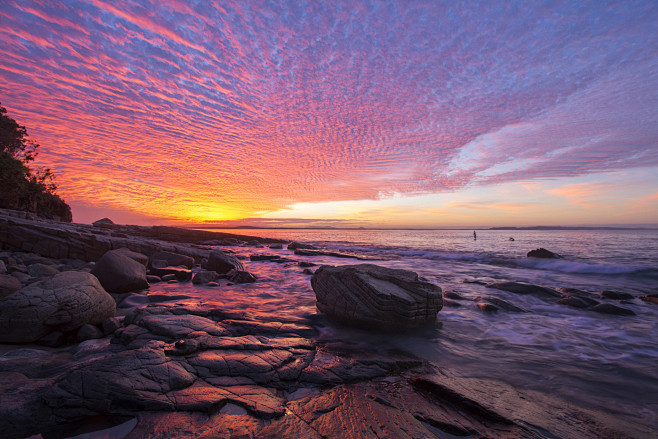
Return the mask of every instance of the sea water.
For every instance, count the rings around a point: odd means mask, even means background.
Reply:
[[[327,321],[321,325],[320,341],[337,346],[403,350],[429,361],[438,368],[463,377],[502,381],[517,388],[545,393],[582,407],[598,410],[624,421],[650,428],[658,428],[658,305],[640,300],[640,296],[658,293],[658,230],[477,230],[477,240],[470,230],[335,230],[265,229],[219,231],[306,242],[322,248],[352,253],[378,265],[411,270],[447,291],[456,292],[466,299],[444,307],[438,315],[436,326],[420,333],[380,333],[343,327]],[[296,264],[245,261],[246,269],[258,276],[258,283],[222,288],[187,288],[190,295],[215,300],[224,305],[277,319],[319,317],[309,279]],[[589,291],[596,300],[603,289],[631,293],[636,298],[625,303],[609,302],[634,311],[636,316],[606,315],[558,304],[557,299],[515,294],[486,287],[472,281],[491,282],[505,280],[521,281],[553,288],[568,287]],[[218,247],[233,252],[245,259],[251,254],[264,253],[322,264],[341,265],[365,262],[326,256],[295,256],[291,250],[247,247]],[[484,313],[471,300],[479,296],[490,296],[502,299],[527,311]],[[564,258],[547,260],[526,257],[527,251],[541,247],[559,254]],[[181,285],[154,287],[180,294]]]

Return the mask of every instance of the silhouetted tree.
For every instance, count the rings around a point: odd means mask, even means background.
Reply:
[[[54,181],[54,175],[50,169],[33,170],[27,165],[34,160],[38,154],[37,149],[39,145],[29,139],[26,128],[7,115],[7,110],[0,105],[0,208],[5,208],[30,211],[45,217],[52,218],[56,217],[64,221],[72,221],[70,208],[55,192],[57,187]]]

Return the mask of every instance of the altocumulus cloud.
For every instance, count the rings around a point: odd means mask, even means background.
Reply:
[[[312,4],[255,2],[111,1],[100,0],[56,2],[4,1],[0,16],[0,98],[42,145],[42,162],[58,170],[62,193],[69,201],[81,201],[168,218],[194,221],[231,219],[279,209],[300,202],[373,199],[395,193],[423,194],[510,181],[565,177],[632,167],[657,165],[658,49],[658,7],[654,1],[596,2],[555,2],[547,6],[534,2],[316,2]]]

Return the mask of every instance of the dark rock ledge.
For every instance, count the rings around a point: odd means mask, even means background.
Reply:
[[[198,263],[208,256],[207,246],[201,243],[221,244],[223,240],[230,239],[235,243],[243,241],[256,241],[260,243],[281,243],[286,241],[214,232],[199,231],[172,227],[156,226],[150,227],[104,224],[100,227],[43,220],[37,220],[13,217],[0,210],[0,249],[36,253],[42,256],[59,259],[67,258],[88,261],[98,261],[107,251],[125,247],[131,251],[150,256],[167,252],[191,257]]]
[[[6,439],[59,430],[62,426],[100,416],[138,418],[137,425],[128,438],[159,437],[157,432],[167,426],[169,437],[223,437],[227,430],[242,431],[246,437],[270,438],[287,437],[322,438],[362,437],[492,437],[515,438],[570,437],[625,437],[600,423],[596,415],[565,407],[537,395],[531,399],[500,383],[450,377],[419,360],[401,353],[365,351],[334,351],[314,341],[315,329],[299,321],[267,321],[251,319],[202,303],[195,305],[151,305],[128,312],[122,326],[109,338],[84,342],[68,352],[38,354],[39,367],[25,368],[26,363],[36,364],[35,353],[28,349],[0,358],[0,391],[4,398],[0,408],[0,426]],[[524,414],[524,423],[514,420],[520,405]],[[542,401],[542,406],[528,401]]]

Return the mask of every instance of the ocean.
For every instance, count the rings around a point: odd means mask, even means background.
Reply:
[[[152,286],[165,294],[184,294],[276,319],[313,319],[321,331],[320,342],[339,346],[402,350],[431,362],[439,369],[461,377],[499,381],[529,392],[540,392],[586,409],[602,411],[620,422],[658,429],[658,305],[640,300],[640,296],[658,293],[658,230],[477,230],[477,240],[473,239],[473,230],[394,230],[212,229],[216,231],[298,241],[333,250],[353,253],[368,261],[324,256],[295,256],[291,250],[248,247],[218,247],[233,252],[245,259],[256,253],[276,254],[299,261],[336,265],[368,263],[411,270],[447,291],[459,294],[467,300],[453,300],[439,312],[435,326],[416,333],[382,333],[344,327],[324,319],[315,308],[315,298],[309,280],[296,263],[245,262],[246,269],[258,276],[258,282],[224,289],[160,284]],[[557,299],[515,294],[486,287],[476,282],[504,281],[521,281],[552,288],[569,287],[587,291],[598,301],[602,290],[613,290],[632,294],[636,298],[623,303],[603,300],[634,311],[636,316],[608,315],[558,304]],[[487,313],[477,308],[473,299],[480,295],[503,299],[527,312],[502,311]],[[562,255],[562,259],[544,260],[525,257],[528,251],[542,247]]]

